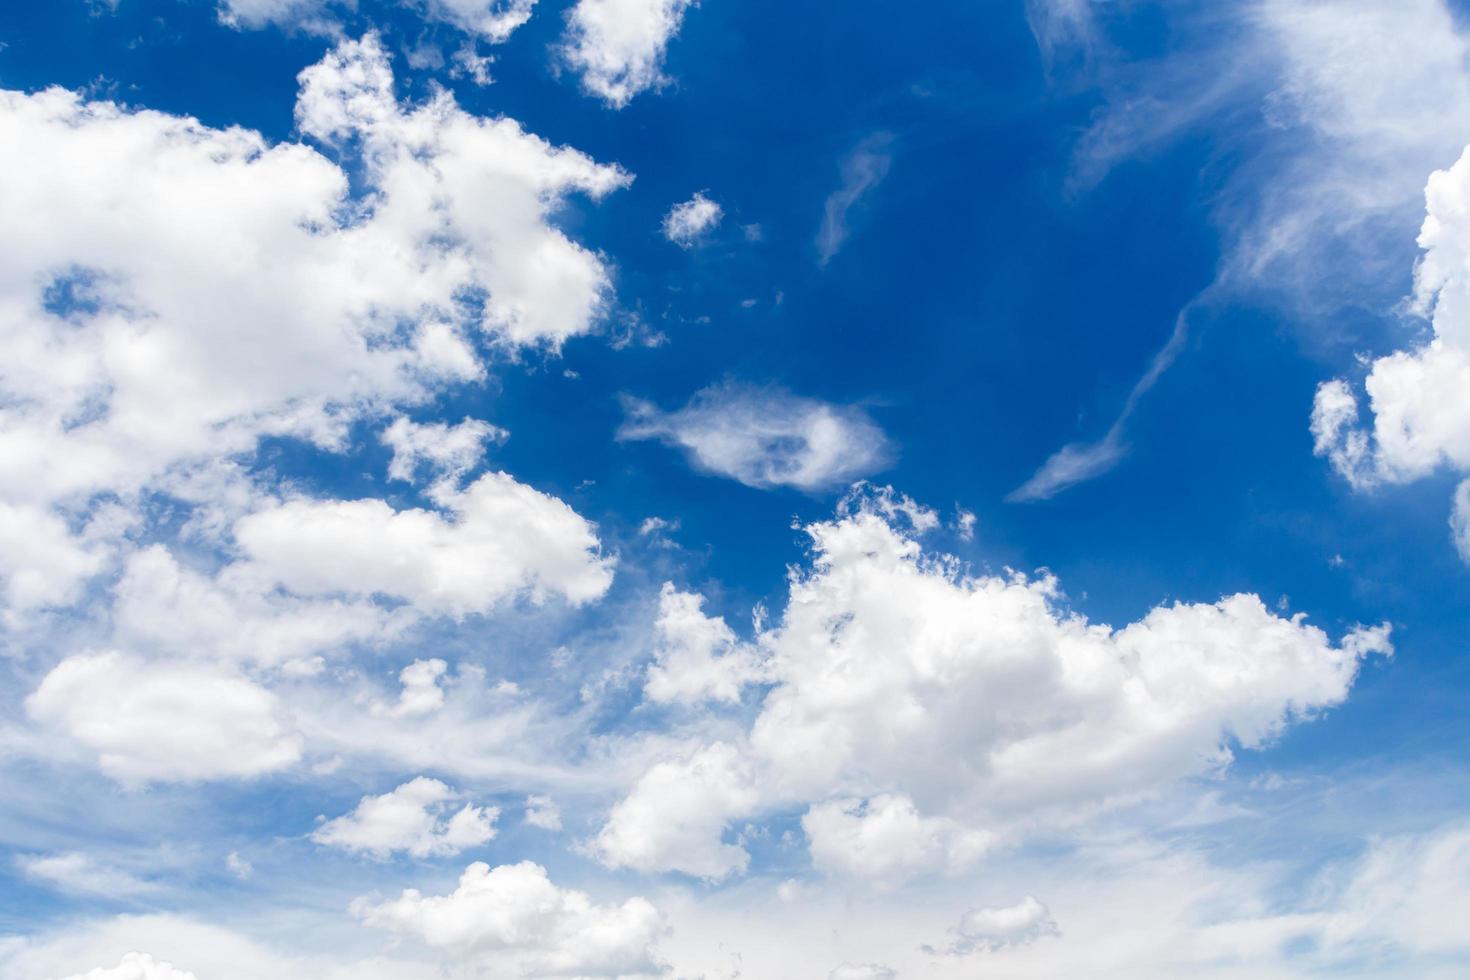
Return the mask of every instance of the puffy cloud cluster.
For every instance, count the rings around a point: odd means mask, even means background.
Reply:
[[[1470,475],[1470,149],[1451,168],[1433,173],[1426,188],[1427,214],[1418,240],[1424,255],[1416,271],[1416,307],[1430,318],[1433,334],[1423,344],[1373,360],[1364,383],[1372,416],[1371,429],[1362,426],[1357,397],[1346,380],[1325,382],[1317,392],[1311,422],[1317,455],[1324,456],[1356,488],[1417,480],[1442,468]],[[1452,507],[1451,526],[1459,550],[1470,561],[1469,522],[1470,481],[1460,484]]]
[[[415,423],[400,415],[382,434],[382,442],[394,451],[387,473],[390,479],[412,483],[420,469],[425,469],[436,477],[459,477],[475,467],[482,459],[487,442],[504,440],[509,433],[481,420],[467,418],[457,425],[442,423]]]
[[[640,92],[662,85],[665,81],[662,70],[668,44],[680,28],[684,15],[694,0],[579,0],[567,15],[567,28],[560,53],[567,66],[580,74],[583,90],[614,108],[623,108]]]
[[[621,440],[655,439],[684,450],[697,468],[761,489],[788,486],[809,492],[846,483],[884,468],[894,455],[887,437],[862,409],[795,396],[786,391],[727,383],[700,390],[684,408],[666,413],[650,402],[626,399],[627,418],[618,433]]]
[[[462,796],[441,781],[419,776],[384,795],[364,797],[352,812],[322,824],[310,835],[316,843],[385,859],[399,851],[417,858],[449,856],[486,843],[494,837],[499,810],[493,807],[481,807],[468,803],[455,811],[452,807]]]
[[[1232,761],[1232,745],[1260,749],[1286,728],[1344,700],[1365,655],[1390,652],[1387,627],[1353,630],[1338,644],[1300,618],[1277,617],[1252,595],[1160,607],[1120,630],[1094,623],[1062,607],[1054,579],[967,575],[953,559],[924,555],[903,514],[913,511],[924,528],[935,524],[933,515],[879,494],[850,504],[836,519],[807,526],[814,550],[811,569],[793,576],[783,620],[757,638],[774,682],[745,738],[685,751],[653,766],[613,810],[595,845],[605,863],[718,878],[744,869],[749,855],[722,837],[733,821],[774,809],[803,807],[814,860],[826,869],[889,880],[958,864],[982,852],[990,837],[1154,791],[1182,778],[1219,771]]]
[[[196,487],[199,474],[273,436],[295,437],[332,450],[342,446],[351,422],[483,376],[480,343],[553,348],[593,328],[606,302],[609,279],[603,261],[553,227],[553,215],[573,191],[599,197],[627,183],[626,173],[528,134],[513,120],[471,117],[445,92],[416,107],[396,101],[387,53],[372,36],[342,43],[302,75],[296,120],[305,136],[360,153],[365,191],[354,196],[344,169],[304,143],[271,144],[250,130],[208,128],[193,119],[93,102],[65,90],[0,93],[0,209],[6,213],[0,247],[15,257],[0,274],[0,335],[12,355],[0,369],[0,451],[8,461],[0,481],[0,585],[13,610],[65,604],[105,563],[92,501],[151,489],[218,504],[220,486]],[[464,445],[488,434],[479,426],[438,434],[399,427],[400,472],[419,459],[456,467],[473,453]]]
[[[663,233],[667,239],[683,248],[690,248],[707,232],[719,223],[723,215],[723,208],[700,191],[688,201],[677,204],[668,212],[662,223]]]
[[[354,903],[353,911],[364,923],[419,939],[427,945],[501,974],[532,977],[625,978],[662,975],[665,971],[655,946],[666,929],[658,910],[644,898],[632,898],[619,905],[598,905],[582,892],[558,888],[539,865],[527,862],[493,868],[481,862],[468,866],[454,891],[445,896],[427,896],[409,889],[397,899],[380,903],[364,898]]]

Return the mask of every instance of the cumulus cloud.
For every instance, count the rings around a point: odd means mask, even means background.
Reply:
[[[425,896],[415,890],[405,890],[398,899],[379,903],[372,899],[358,899],[352,910],[366,924],[410,936],[466,962],[524,977],[626,978],[663,975],[665,971],[655,947],[665,928],[659,912],[644,898],[632,898],[619,905],[597,905],[585,893],[558,888],[539,865],[525,862],[492,869],[482,862],[469,865],[454,891],[445,896]]]
[[[747,869],[750,855],[740,846],[721,841],[730,818],[753,811],[759,800],[748,763],[734,746],[718,743],[657,764],[644,773],[627,797],[616,805],[592,845],[594,853],[609,867],[628,867],[645,872],[677,870],[714,882]]]
[[[617,436],[624,440],[656,439],[685,451],[697,468],[764,490],[785,485],[810,492],[842,484],[885,468],[894,454],[886,436],[862,409],[799,397],[785,391],[726,383],[699,391],[684,408],[666,413],[651,403],[634,399],[624,400],[627,417]]]
[[[823,218],[816,240],[819,264],[825,266],[841,249],[849,235],[848,217],[851,210],[887,176],[892,160],[891,146],[893,141],[892,134],[881,132],[867,137],[843,159],[840,169],[841,184],[825,201]]]
[[[447,513],[419,509],[395,510],[382,500],[294,500],[251,514],[237,523],[234,534],[249,564],[241,573],[277,584],[299,595],[385,595],[403,599],[425,612],[458,616],[487,611],[511,597],[525,596],[537,603],[557,595],[576,605],[600,598],[611,584],[613,560],[600,555],[593,527],[561,501],[520,484],[505,473],[489,473],[462,490],[445,490],[437,497]]]
[[[104,773],[124,783],[170,782],[258,776],[288,767],[300,759],[301,744],[275,695],[234,669],[185,661],[147,660],[116,652],[69,656],[51,671],[25,703],[31,717],[94,755]]]
[[[692,593],[679,592],[671,583],[665,583],[661,591],[658,617],[655,623],[655,663],[649,667],[644,692],[649,701],[698,704],[710,701],[739,703],[743,686],[759,680],[763,672],[757,653],[739,642],[722,618],[706,616],[702,611],[703,597]]]
[[[1387,627],[1354,629],[1338,645],[1300,617],[1277,617],[1253,594],[1158,607],[1122,630],[1091,622],[1064,607],[1055,579],[968,574],[951,558],[923,553],[909,522],[879,495],[850,502],[836,519],[807,526],[813,549],[810,569],[793,574],[781,623],[757,637],[774,681],[745,740],[713,744],[655,764],[612,811],[597,844],[605,862],[647,870],[679,870],[710,879],[740,871],[749,857],[741,846],[721,840],[732,821],[775,807],[808,804],[814,856],[845,872],[871,871],[889,880],[939,865],[939,855],[974,854],[989,833],[1001,836],[1158,790],[1184,777],[1220,771],[1233,760],[1232,744],[1251,750],[1345,698],[1365,655],[1390,652]]]
[[[666,84],[662,70],[667,48],[694,0],[579,0],[567,15],[567,27],[560,50],[561,57],[567,66],[580,74],[583,90],[615,109],[622,109],[640,92]]]
[[[402,686],[398,700],[387,712],[395,717],[415,717],[432,713],[442,708],[445,702],[445,692],[440,682],[447,672],[448,664],[443,660],[435,658],[426,660],[416,660],[400,672],[399,679]]]
[[[440,781],[425,777],[418,777],[383,795],[364,797],[352,812],[322,824],[310,836],[316,843],[384,859],[399,851],[418,858],[451,856],[486,843],[495,836],[499,808],[476,806],[469,802],[457,809],[453,805],[462,798],[459,793]]]
[[[504,440],[509,433],[481,420],[467,418],[457,425],[442,423],[415,423],[400,415],[382,434],[382,442],[394,451],[388,470],[389,479],[412,482],[422,467],[435,477],[459,477],[475,467],[483,457],[486,443]]]
[[[993,952],[1010,947],[1025,945],[1044,937],[1059,935],[1060,931],[1046,906],[1033,896],[1027,896],[1014,906],[972,909],[962,915],[958,923],[949,930],[951,940],[948,946],[939,951],[946,955],[963,956],[978,952]]]
[[[1416,270],[1415,306],[1429,318],[1433,335],[1417,346],[1373,360],[1364,383],[1372,416],[1371,429],[1362,425],[1357,398],[1350,384],[1342,379],[1322,383],[1317,392],[1311,419],[1315,451],[1357,488],[1411,482],[1443,468],[1461,474],[1470,473],[1470,153],[1468,149],[1452,167],[1431,174],[1425,191],[1427,213],[1418,240],[1424,254]],[[1452,506],[1451,527],[1457,547],[1466,555],[1464,486]]]
[[[170,963],[158,961],[148,954],[135,952],[130,952],[124,955],[116,967],[108,968],[98,968],[68,977],[62,980],[198,980],[195,974],[176,968]]]
[[[836,800],[812,806],[801,819],[814,867],[827,874],[860,878],[881,884],[895,884],[915,874],[963,870],[981,857],[993,842],[990,833],[968,830],[951,819],[920,816],[912,800],[902,795],[881,795],[868,800]]]
[[[698,192],[690,200],[674,205],[664,219],[662,225],[664,235],[671,242],[687,249],[692,247],[703,235],[719,223],[723,215],[723,210],[719,204],[705,196],[703,192]]]
[[[445,387],[483,377],[476,337],[498,345],[549,349],[594,328],[605,307],[610,278],[602,260],[554,227],[554,214],[573,192],[597,198],[627,183],[624,172],[528,134],[514,120],[471,117],[444,91],[419,106],[397,102],[387,53],[372,35],[341,43],[302,75],[296,118],[305,137],[338,148],[361,175],[362,197],[350,193],[347,172],[305,143],[272,144],[248,129],[214,129],[188,118],[93,101],[63,89],[0,93],[0,208],[6,215],[0,248],[15,257],[0,277],[0,337],[13,355],[0,372],[0,452],[8,462],[0,479],[0,567],[4,596],[17,608],[65,604],[105,558],[85,529],[98,501],[151,489],[214,503],[214,495],[190,496],[200,474],[254,448],[263,437],[288,437],[340,449],[354,420],[423,401]]]

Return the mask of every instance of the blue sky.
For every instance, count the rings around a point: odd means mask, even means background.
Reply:
[[[0,369],[0,773],[0,966],[22,980],[252,980],[257,977],[636,977],[729,978],[1459,976],[1469,955],[1470,749],[1470,220],[1470,13],[1451,0],[1051,0],[893,5],[655,0],[63,0],[0,10],[0,322],[8,355]]]

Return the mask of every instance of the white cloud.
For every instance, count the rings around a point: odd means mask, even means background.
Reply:
[[[543,795],[532,795],[527,798],[523,820],[528,825],[552,832],[559,832],[562,828],[562,820],[560,808],[550,797]]]
[[[141,878],[127,870],[84,853],[69,852],[49,855],[23,855],[17,859],[17,865],[25,875],[66,893],[101,897],[114,900],[129,898],[155,891],[158,885]]]
[[[896,980],[898,974],[888,967],[877,964],[859,964],[843,963],[832,971],[828,976],[828,980]]]
[[[892,162],[891,146],[893,139],[892,134],[881,132],[867,137],[844,158],[841,165],[841,185],[826,199],[823,218],[816,240],[819,264],[825,266],[835,256],[845,243],[849,234],[848,216],[853,207],[886,177]]]
[[[198,980],[195,974],[176,968],[171,963],[157,961],[151,955],[135,952],[130,952],[124,955],[116,967],[110,968],[98,968],[63,979],[66,980]]]
[[[316,843],[385,859],[400,851],[417,858],[450,856],[486,843],[496,835],[495,823],[499,815],[499,808],[475,806],[469,802],[457,810],[454,806],[462,795],[440,781],[420,776],[384,795],[364,797],[352,812],[322,824],[310,836]]]
[[[533,977],[625,978],[664,975],[664,970],[654,946],[664,931],[662,917],[650,902],[634,897],[619,905],[598,905],[582,892],[557,888],[537,864],[525,862],[492,869],[482,862],[469,865],[452,894],[428,897],[409,889],[396,900],[380,903],[360,898],[353,906],[354,914],[369,925],[409,935],[465,961],[508,974]]]
[[[872,823],[872,869],[897,875],[905,846],[924,857],[945,850],[933,841],[980,841],[955,835],[960,829],[1002,836],[1161,789],[1179,779],[1219,771],[1232,761],[1231,745],[1262,748],[1290,725],[1344,700],[1365,655],[1390,651],[1387,627],[1352,630],[1338,646],[1300,617],[1279,618],[1253,595],[1235,595],[1213,603],[1163,605],[1122,630],[1092,623],[1062,607],[1054,579],[968,575],[951,558],[927,555],[882,509],[857,498],[836,519],[807,526],[814,553],[810,570],[792,575],[786,611],[778,625],[758,638],[775,680],[745,741],[691,750],[653,766],[613,810],[598,842],[605,862],[647,870],[679,870],[711,879],[742,870],[748,857],[741,846],[721,842],[730,822],[769,808],[887,795],[877,812],[899,831],[883,838],[884,820]],[[861,841],[868,828],[847,802],[816,810],[818,833]]]
[[[1007,948],[1025,945],[1045,937],[1059,935],[1060,931],[1046,906],[1033,896],[1026,896],[1021,902],[1013,906],[973,909],[964,913],[957,924],[950,929],[951,942],[942,951],[945,955],[962,956],[978,952],[995,952]]]
[[[748,764],[733,745],[717,744],[654,765],[642,776],[627,797],[617,804],[591,847],[607,866],[628,867],[645,872],[677,870],[715,882],[747,868],[750,856],[742,847],[720,840],[731,817],[752,811],[759,801]]]
[[[152,545],[130,555],[114,591],[115,636],[131,648],[161,654],[269,665],[302,664],[319,653],[337,651],[352,643],[382,641],[399,635],[412,619],[401,612],[391,612],[369,602],[287,596],[254,580],[240,566],[228,566],[214,578],[181,566],[175,556],[163,545]]]
[[[703,596],[681,592],[666,582],[661,590],[659,613],[655,626],[655,663],[649,667],[644,690],[648,700],[665,703],[699,704],[708,701],[739,703],[743,686],[758,681],[763,674],[756,652],[738,641],[723,619],[706,616],[702,610]]]
[[[302,754],[300,744],[274,695],[236,671],[203,664],[178,661],[147,661],[115,652],[70,656],[51,671],[25,703],[31,717],[96,755],[97,763],[104,773],[124,783],[170,782],[222,778],[245,778],[272,772],[294,764]]]
[[[1407,265],[1401,252],[1426,174],[1453,161],[1470,131],[1470,40],[1447,0],[1331,0],[1274,0],[1169,10],[1170,57],[1120,61],[1101,44],[1108,6],[1070,0],[1033,0],[1030,7],[1044,52],[1075,43],[1107,99],[1077,150],[1071,189],[1084,190],[1098,184],[1121,160],[1154,153],[1186,135],[1212,138],[1218,157],[1236,160],[1222,187],[1211,195],[1225,248],[1216,280],[1183,310],[1173,332],[1103,439],[1063,446],[1012,499],[1038,500],[1111,470],[1126,453],[1125,427],[1140,398],[1178,356],[1189,311],[1212,297],[1263,299],[1334,327],[1333,342],[1342,343],[1338,311],[1347,306],[1387,307]],[[1403,365],[1398,377],[1419,373],[1427,386],[1456,384],[1452,364]]]
[[[1416,271],[1416,307],[1430,317],[1434,335],[1415,347],[1373,360],[1365,384],[1373,419],[1371,429],[1362,427],[1357,399],[1350,385],[1341,379],[1322,384],[1317,391],[1311,422],[1316,454],[1323,456],[1356,488],[1413,481],[1444,467],[1460,474],[1470,473],[1470,153],[1468,149],[1451,168],[1431,174],[1426,189],[1427,214],[1418,241],[1425,253]],[[1462,495],[1458,494],[1451,519],[1457,545],[1464,541]]]
[[[446,387],[483,378],[476,334],[502,346],[553,349],[594,328],[606,307],[610,278],[602,260],[554,227],[555,213],[573,192],[597,198],[627,183],[626,173],[528,134],[513,120],[471,117],[444,91],[416,107],[396,101],[388,56],[372,35],[340,44],[302,75],[296,119],[306,137],[339,145],[364,187],[352,198],[346,170],[304,143],[270,144],[256,132],[208,127],[192,119],[97,102],[55,87],[33,94],[0,91],[1,250],[15,257],[0,276],[0,338],[12,355],[0,375],[0,543],[4,598],[19,609],[66,604],[105,563],[107,549],[86,530],[100,500],[116,494],[129,509],[142,489],[162,490],[208,510],[226,505],[215,491],[250,497],[248,483],[226,464],[269,436],[301,439],[328,450],[343,447],[352,422],[423,402]]]
[[[992,843],[991,834],[967,829],[951,819],[921,817],[910,798],[898,795],[884,795],[865,800],[837,800],[812,806],[801,819],[802,828],[808,839],[813,866],[827,874],[859,878],[891,886],[917,874],[940,872],[958,873],[980,859]]]
[[[42,508],[25,505],[12,505],[0,500],[0,587],[3,591],[3,607],[8,617],[34,609],[67,605],[79,597],[81,585],[102,569],[105,559],[101,550],[73,535],[60,517]]]
[[[421,466],[426,467],[434,477],[459,477],[477,465],[483,457],[487,442],[504,440],[509,433],[484,421],[466,418],[460,424],[434,423],[419,424],[400,416],[383,433],[382,442],[394,451],[388,470],[389,479],[412,483]]]
[[[395,511],[383,500],[294,500],[244,517],[235,527],[235,536],[249,563],[240,573],[275,583],[303,596],[378,594],[402,598],[423,612],[456,616],[487,611],[518,595],[539,603],[555,595],[577,605],[600,598],[611,584],[613,559],[600,556],[593,526],[559,500],[522,485],[504,473],[487,473],[463,490],[444,489],[435,496],[447,513],[418,509]]]
[[[424,0],[424,11],[427,18],[447,23],[492,43],[502,43],[517,29],[529,20],[537,0]]]
[[[571,69],[580,73],[583,90],[614,108],[623,108],[640,92],[666,83],[662,70],[668,44],[679,29],[685,13],[694,0],[579,0],[567,15],[567,29],[562,42],[561,57]]]
[[[664,219],[662,225],[664,235],[671,242],[687,249],[692,247],[703,235],[719,223],[723,215],[723,210],[719,204],[706,197],[703,192],[698,192],[688,201],[674,205]]]
[[[435,658],[426,660],[416,660],[400,672],[399,677],[402,687],[398,700],[387,712],[395,717],[415,717],[433,713],[443,707],[445,700],[445,692],[439,681],[446,675],[448,666],[445,661]]]
[[[842,484],[885,468],[893,454],[889,440],[862,409],[799,397],[778,389],[764,389],[728,383],[703,389],[682,409],[668,413],[647,402],[629,399],[626,403],[627,417],[617,436],[624,440],[657,439],[686,451],[696,467],[763,490],[787,485],[807,492]]]
[[[341,29],[341,13],[354,7],[352,0],[219,0],[220,19],[231,26],[256,29],[271,25],[337,34]],[[490,43],[501,43],[530,19],[537,0],[404,0],[404,6],[415,6],[426,20],[448,24]]]

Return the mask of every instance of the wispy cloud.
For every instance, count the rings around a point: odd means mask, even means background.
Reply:
[[[849,235],[848,216],[851,209],[887,176],[892,161],[891,147],[895,138],[891,133],[879,131],[867,137],[845,157],[841,165],[841,185],[826,199],[823,220],[816,239],[819,265],[825,266],[841,250]]]

